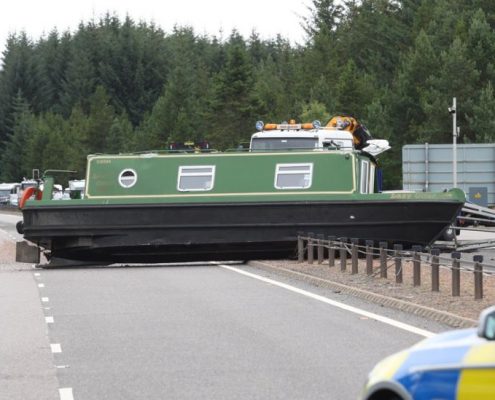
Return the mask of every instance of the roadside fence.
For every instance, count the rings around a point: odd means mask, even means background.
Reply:
[[[318,263],[322,265],[326,261],[329,267],[334,267],[338,258],[341,272],[347,271],[350,262],[350,274],[359,274],[359,258],[365,258],[365,273],[369,276],[377,276],[387,279],[389,272],[395,275],[395,283],[403,284],[403,263],[408,262],[412,263],[412,272],[413,286],[421,286],[421,272],[424,266],[428,266],[431,273],[431,291],[440,292],[440,268],[445,268],[451,271],[451,295],[456,297],[461,295],[461,271],[469,272],[474,274],[474,288],[473,292],[475,300],[483,299],[483,276],[495,275],[494,272],[484,270],[482,255],[473,255],[473,261],[461,260],[461,252],[452,252],[450,258],[440,255],[440,250],[434,248],[427,252],[420,246],[414,246],[409,250],[404,250],[402,244],[395,244],[390,248],[388,242],[378,242],[378,248],[374,246],[375,242],[369,240],[363,241],[356,238],[339,237],[309,234],[299,234],[297,248],[298,262],[302,263],[306,259],[308,264]],[[375,268],[374,258],[379,258],[379,266]]]

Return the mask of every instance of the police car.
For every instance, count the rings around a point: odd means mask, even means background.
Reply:
[[[495,305],[481,312],[478,328],[466,329],[446,332],[424,340],[413,347],[390,356],[378,363],[370,373],[362,393],[361,400],[421,400],[425,399],[446,400],[482,400],[495,399]]]

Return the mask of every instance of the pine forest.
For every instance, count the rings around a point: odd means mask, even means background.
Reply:
[[[214,149],[224,150],[248,141],[258,120],[277,123],[290,119],[307,122],[317,119],[325,123],[334,114],[352,115],[366,125],[374,137],[389,140],[392,148],[380,161],[384,171],[385,188],[401,188],[401,151],[404,144],[451,142],[452,121],[447,110],[455,95],[462,143],[495,141],[495,2],[491,0],[312,0],[301,22],[306,34],[305,44],[292,44],[282,36],[262,40],[256,31],[246,38],[234,31],[217,36],[200,35],[189,27],[177,27],[168,33],[152,23],[133,20],[131,16],[121,20],[110,12],[99,20],[81,22],[76,30],[68,32],[53,31],[33,41],[24,33],[11,34],[7,42],[0,69],[0,181],[17,181],[30,176],[33,168],[78,170],[78,178],[84,178],[86,155],[96,153],[114,153],[167,148],[168,143],[207,140]]]

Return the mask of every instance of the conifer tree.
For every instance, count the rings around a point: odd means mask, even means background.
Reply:
[[[35,119],[29,108],[28,104],[19,91],[13,102],[13,115],[12,113],[13,122],[12,133],[9,134],[0,158],[0,179],[14,182],[22,180],[23,177],[30,177],[31,175],[28,169],[27,150],[27,146],[29,138],[32,134],[35,128]]]

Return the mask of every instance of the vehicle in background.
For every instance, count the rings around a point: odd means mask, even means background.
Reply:
[[[11,192],[20,184],[14,183],[1,183],[0,186],[0,204],[4,205],[8,205],[10,202],[10,198]]]
[[[10,195],[10,205],[14,206],[18,206],[21,198],[25,190],[30,187],[37,187],[38,185],[38,181],[33,179],[28,179],[30,180],[24,180],[13,188]]]
[[[15,183],[10,192],[8,204],[11,206],[18,206],[18,201],[19,197],[18,193],[20,189],[20,183]]]
[[[84,198],[85,186],[85,181],[84,179],[82,180],[70,180],[69,183],[69,188],[64,192],[69,193],[70,200],[71,199],[82,199]]]
[[[361,397],[362,400],[403,400],[426,399],[495,399],[495,305],[484,310],[480,315],[478,328],[449,331],[424,340],[412,347],[390,356],[378,363],[369,375]]]
[[[62,200],[63,198],[63,189],[62,185],[58,184],[54,184],[53,186],[52,199],[55,200]]]

